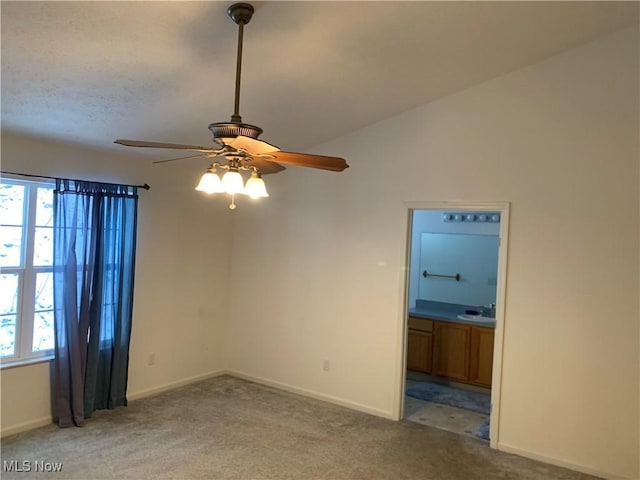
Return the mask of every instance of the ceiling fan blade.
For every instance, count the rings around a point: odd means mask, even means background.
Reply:
[[[240,135],[239,135],[229,142],[228,145],[234,148],[244,150],[253,155],[258,155],[275,151],[279,151],[279,148],[264,141]]]
[[[126,146],[137,147],[162,148],[171,149],[181,149],[198,151],[205,152],[217,152],[221,150],[211,147],[207,147],[187,145],[167,143],[155,142],[132,140],[122,139],[118,139],[114,141],[114,143]]]
[[[179,160],[189,159],[202,157],[203,158],[208,158],[217,156],[214,152],[208,153],[204,152],[193,155],[179,157],[161,160],[154,161],[151,163],[155,164],[159,164],[171,162]]]
[[[271,160],[281,163],[300,166],[320,169],[339,172],[344,170],[349,167],[349,166],[344,159],[337,157],[324,156],[300,153],[278,151],[265,154],[263,158],[268,156],[270,161]]]
[[[257,168],[261,175],[271,174],[280,172],[286,169],[285,167],[269,160],[253,157],[251,160],[246,162],[245,165],[249,166],[253,166]]]

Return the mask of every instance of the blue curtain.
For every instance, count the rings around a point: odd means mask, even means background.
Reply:
[[[82,426],[96,409],[113,408],[127,404],[126,395],[133,299],[138,194],[135,187],[67,180],[57,180],[54,192],[54,260],[55,358],[53,364],[53,401],[54,417],[61,427]]]

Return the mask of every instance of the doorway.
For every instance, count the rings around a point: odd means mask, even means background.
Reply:
[[[429,203],[407,204],[406,270],[403,319],[404,327],[399,418],[405,419],[488,440],[491,447],[497,448],[499,427],[501,362],[502,358],[509,203]]]

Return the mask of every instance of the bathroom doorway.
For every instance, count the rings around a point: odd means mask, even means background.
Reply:
[[[504,318],[506,260],[509,204],[505,203],[448,203],[408,204],[405,293],[404,340],[400,418],[486,440],[495,449],[498,439],[502,338]]]

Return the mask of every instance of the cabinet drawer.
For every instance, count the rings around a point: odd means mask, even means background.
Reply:
[[[422,331],[427,332],[433,332],[433,320],[423,318],[413,317],[408,317],[408,328],[410,329]]]

